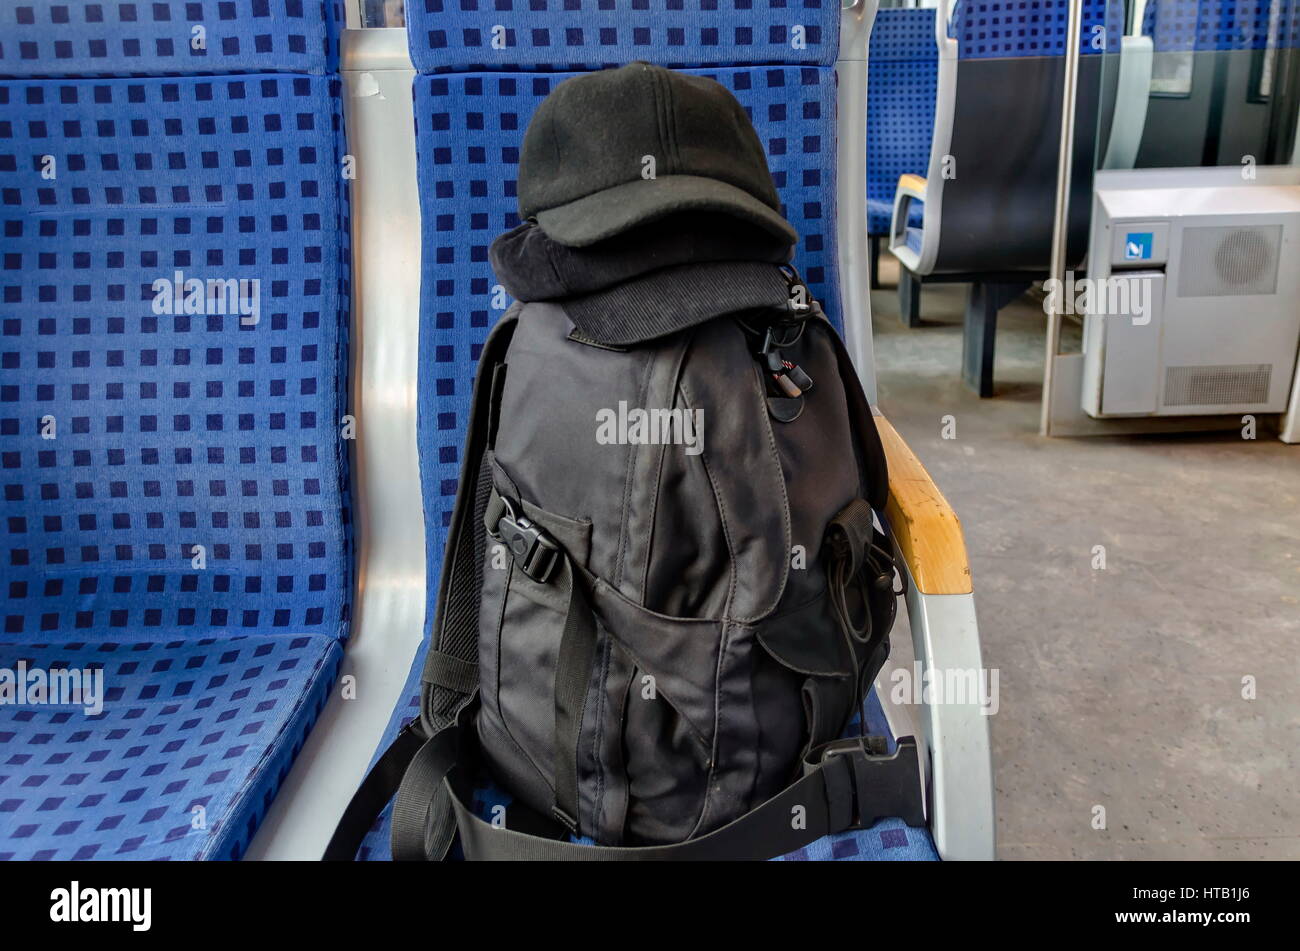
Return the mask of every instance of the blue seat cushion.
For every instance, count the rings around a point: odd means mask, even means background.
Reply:
[[[889,235],[892,218],[894,202],[892,196],[888,200],[882,199],[868,198],[868,234],[873,235]],[[923,205],[918,202],[912,202],[909,210],[908,225],[919,229],[923,223]]]
[[[936,861],[938,857],[928,829],[910,827],[897,818],[878,821],[871,829],[846,832],[823,838],[802,849],[776,859],[787,861],[812,860],[911,860]],[[402,728],[419,715],[420,674],[423,668],[425,648],[418,653],[403,693],[405,699],[395,712],[379,748],[380,753],[390,744]],[[358,853],[359,860],[386,861],[391,859],[390,840],[392,816],[389,804],[366,837]],[[509,805],[513,798],[505,791],[489,781],[479,784],[470,807],[480,816],[490,819],[493,807]],[[867,732],[887,737],[889,753],[897,746],[874,689],[866,702]],[[857,732],[856,721],[849,731],[851,735]]]
[[[881,819],[868,829],[848,831],[824,837],[803,848],[778,858],[774,861],[938,861],[939,857],[928,828],[914,828],[897,818]],[[866,700],[867,734],[886,737],[888,753],[892,753],[898,746],[883,711],[877,692],[873,689]],[[845,735],[857,735],[856,719]]]
[[[274,635],[176,640],[109,640],[55,644],[0,642],[0,670],[102,670],[102,711],[96,714],[88,692],[72,704],[20,703],[16,691],[0,707],[0,860],[107,859],[236,859],[242,853],[327,698],[343,651],[337,639],[321,635]]]
[[[879,821],[869,829],[845,832],[823,838],[802,849],[779,858],[774,861],[937,861],[938,857],[928,829],[908,827],[901,819],[893,818]]]

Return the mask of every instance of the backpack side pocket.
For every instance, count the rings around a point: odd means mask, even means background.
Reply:
[[[483,595],[480,606],[479,643],[481,704],[478,727],[489,766],[521,799],[544,814],[549,813],[554,797],[554,677],[568,604],[557,584],[537,582],[526,574],[502,543],[489,538],[485,547]],[[575,563],[584,566],[590,555],[592,522],[549,512],[525,500],[518,500],[522,514],[549,533]],[[499,490],[509,483],[499,466],[494,463],[494,478]]]

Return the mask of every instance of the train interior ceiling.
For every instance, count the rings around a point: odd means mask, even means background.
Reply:
[[[917,737],[926,823],[887,820],[801,848],[791,859],[1300,859],[1296,789],[1300,721],[1300,79],[1298,0],[815,0],[441,3],[436,0],[258,0],[101,4],[77,0],[16,0],[0,12],[0,489],[5,517],[0,668],[105,669],[110,702],[92,718],[62,707],[0,705],[0,859],[318,859],[375,756],[421,715],[421,685],[482,347],[510,301],[488,261],[492,239],[520,223],[515,185],[520,140],[535,108],[566,77],[641,59],[716,79],[735,94],[763,142],[785,216],[800,235],[793,262],[845,343],[883,435],[895,493],[880,517],[898,537],[905,593],[866,716],[894,750]],[[256,313],[182,315],[186,276],[262,277]],[[978,669],[986,695],[948,706],[898,693],[913,670]],[[155,284],[175,278],[174,311],[142,311],[134,289]],[[389,813],[364,838],[359,858],[390,858]]]

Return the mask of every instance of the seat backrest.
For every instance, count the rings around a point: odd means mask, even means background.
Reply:
[[[254,633],[345,635],[352,587],[346,443],[339,435],[347,404],[349,229],[338,80],[338,11],[330,0],[116,2],[18,0],[0,7],[0,491],[3,637],[40,641],[203,637]]]
[[[436,0],[413,0],[406,9],[412,60],[420,71],[414,87],[423,236],[420,361],[420,450],[428,555],[428,592],[435,592],[458,476],[475,363],[488,330],[510,303],[488,264],[488,247],[495,237],[517,224],[516,173],[521,137],[536,106],[557,84],[580,71],[643,59],[712,77],[732,90],[750,115],[766,151],[786,214],[801,236],[794,262],[838,327],[840,316],[835,240],[836,90],[834,67],[838,45],[840,6],[835,0],[761,0],[686,6],[674,0],[647,0],[630,5],[609,0],[571,0],[548,4],[506,0],[488,5]]]
[[[889,233],[890,213],[899,177],[905,174],[925,175],[929,165],[937,86],[938,52],[935,39],[935,12],[933,8],[878,10],[871,30],[868,65],[867,150],[867,187],[869,232],[875,236]]]
[[[561,0],[549,3],[532,0],[408,0],[406,15],[412,62],[420,73],[455,71],[583,71],[618,66],[641,60],[672,68],[769,64],[833,66],[838,47],[839,5],[835,0],[734,0],[704,0],[688,5],[682,0]]]
[[[0,74],[9,77],[152,77],[274,72],[319,75],[337,72],[341,9],[331,0],[109,0],[12,0],[0,14]]]
[[[939,104],[938,114],[952,116],[946,154],[951,156],[950,175],[942,182],[941,235],[934,270],[942,272],[1045,272],[1049,263],[1054,215],[1069,0],[957,0],[947,29],[958,45],[954,102]],[[1100,114],[1109,113],[1103,61],[1108,53],[1118,54],[1123,18],[1119,0],[1085,0],[1083,7],[1070,204],[1069,259],[1077,264],[1085,250]],[[940,171],[944,156],[931,156],[931,179]]]
[[[1300,42],[1300,6],[1293,0],[1147,0],[1142,13],[1141,34],[1152,37],[1155,50],[1163,52],[1257,50],[1269,48],[1295,48]]]
[[[1136,160],[1137,167],[1177,167],[1241,163],[1247,155],[1257,164],[1287,163],[1296,122],[1295,102],[1300,95],[1300,71],[1286,64],[1300,46],[1300,4],[1293,0],[1146,0],[1140,30],[1153,41],[1152,79],[1143,135]]]

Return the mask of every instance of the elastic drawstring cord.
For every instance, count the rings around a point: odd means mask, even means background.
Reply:
[[[863,584],[864,615],[861,624],[854,621],[847,601],[848,587],[855,580],[849,573],[853,559],[848,547],[851,543],[847,535],[841,531],[835,531],[829,537],[832,553],[833,564],[828,576],[828,586],[832,610],[839,626],[853,667],[854,695],[859,724],[859,739],[862,750],[866,752],[865,696],[867,687],[863,681],[869,657],[858,658],[855,643],[866,645],[871,643],[873,635],[873,624],[869,592]],[[881,563],[890,566],[890,590],[895,597],[906,593],[906,576],[897,569],[897,562],[893,554],[875,542],[873,538],[866,553],[865,562],[858,572],[859,577],[870,570],[868,577],[879,576]],[[902,578],[902,588],[894,592],[892,583],[895,572]],[[890,628],[897,606],[891,605]]]
[[[859,662],[855,642],[864,643],[870,641],[871,623],[870,603],[865,603],[864,620],[860,625],[852,620],[847,602],[848,585],[854,580],[849,574],[853,559],[847,548],[849,541],[845,535],[838,532],[831,537],[832,550],[834,558],[833,567],[828,579],[828,585],[832,609],[840,628],[853,670],[854,699],[859,721],[858,739],[861,749],[866,753],[865,711],[865,687],[863,683],[864,660]]]

